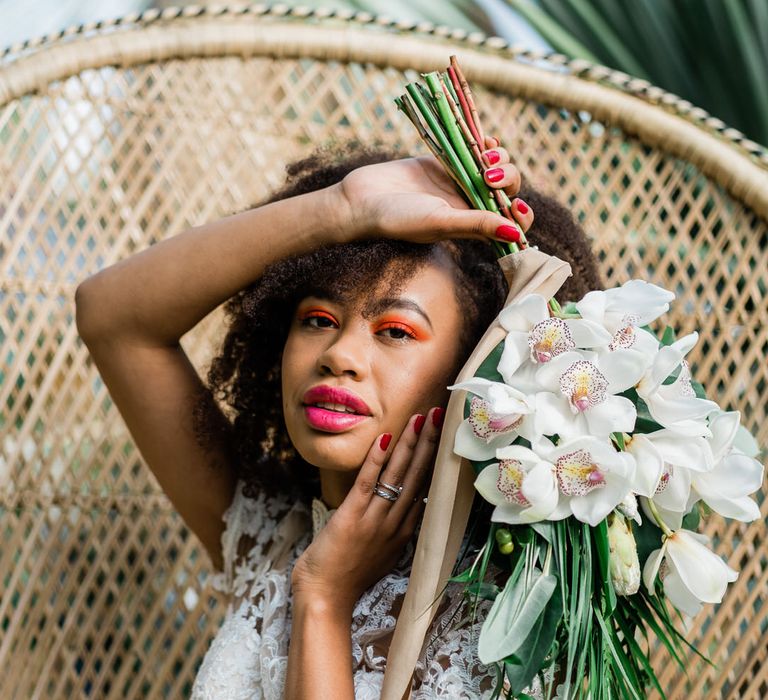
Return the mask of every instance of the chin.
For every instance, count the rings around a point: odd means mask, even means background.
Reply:
[[[368,440],[351,433],[334,434],[318,432],[311,435],[303,435],[297,439],[291,438],[295,448],[301,457],[308,463],[320,469],[345,472],[358,471],[366,457],[373,440]]]

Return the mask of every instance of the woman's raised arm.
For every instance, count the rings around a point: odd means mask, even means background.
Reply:
[[[436,160],[430,157],[402,159],[358,168],[335,185],[265,205],[177,234],[94,274],[79,285],[75,294],[77,327],[140,452],[180,514],[204,544],[217,568],[221,568],[222,515],[233,499],[236,478],[227,439],[204,450],[195,439],[192,410],[203,384],[178,340],[219,305],[257,279],[271,262],[325,245],[373,235],[427,242],[455,236],[503,238],[505,221],[500,215],[469,210]],[[516,191],[520,180],[514,166],[504,164],[504,177],[492,185]]]
[[[213,445],[206,451],[196,441],[193,425],[193,408],[203,383],[179,342],[180,338],[220,304],[255,280],[268,264],[284,256],[298,254],[334,240],[346,230],[339,218],[345,201],[333,187],[252,209],[178,234],[96,273],[78,286],[75,297],[77,327],[111,395],[148,466],[188,526],[206,547],[217,570],[223,566],[220,539],[224,526],[222,516],[234,496],[236,477],[227,444]]]

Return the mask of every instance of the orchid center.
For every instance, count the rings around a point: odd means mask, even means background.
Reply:
[[[606,486],[605,474],[593,460],[590,453],[586,450],[581,449],[574,452],[563,455],[555,463],[555,473],[560,491],[567,496],[583,496],[596,489]]]
[[[479,438],[488,441],[497,436],[512,432],[522,423],[522,416],[518,414],[500,414],[492,411],[489,402],[479,397],[471,397],[469,422],[475,435]]]
[[[539,363],[545,363],[562,353],[574,349],[575,345],[570,330],[564,320],[557,318],[548,318],[536,324],[529,333],[528,340],[532,361]]]
[[[669,483],[672,474],[671,467],[666,463],[664,463],[661,477],[654,493],[654,496],[661,494],[667,487]]]
[[[593,363],[586,360],[579,360],[568,367],[560,378],[560,388],[562,393],[569,401],[573,413],[581,413],[605,400],[607,393],[608,381]]]
[[[622,319],[619,330],[614,335],[608,347],[610,351],[618,349],[629,349],[634,345],[636,338],[636,327],[639,321],[639,317],[635,314],[626,314]]]
[[[522,492],[522,485],[525,474],[522,468],[522,462],[515,459],[501,459],[498,466],[499,473],[497,481],[497,486],[499,490],[508,502],[526,507],[531,504],[525,497]]]

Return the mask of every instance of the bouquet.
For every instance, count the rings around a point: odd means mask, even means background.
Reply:
[[[675,294],[643,280],[630,280],[618,288],[592,292],[562,307],[551,297],[565,278],[548,257],[530,249],[521,230],[517,242],[496,245],[501,264],[517,287],[451,389],[460,399],[461,414],[452,423],[446,418],[444,440],[450,440],[453,456],[440,449],[435,472],[437,495],[457,493],[455,513],[442,521],[430,494],[408,595],[424,603],[431,589],[427,583],[444,575],[468,512],[467,495],[461,496],[461,468],[444,466],[457,456],[472,466],[473,487],[494,507],[485,545],[470,568],[449,580],[463,583],[471,597],[494,601],[480,631],[477,653],[482,663],[498,665],[497,695],[522,699],[538,675],[547,699],[644,698],[649,684],[665,696],[649,660],[651,632],[682,666],[681,650],[688,644],[673,622],[675,614],[696,615],[704,603],[718,603],[738,574],[709,548],[707,538],[696,531],[701,516],[713,511],[748,523],[761,515],[751,495],[762,486],[763,467],[755,457],[759,449],[735,411],[723,411],[693,378],[685,358],[698,341],[696,332],[678,339],[669,326],[658,336],[651,328],[668,310]],[[454,56],[446,72],[425,74],[426,85],[410,84],[396,102],[473,207],[501,213],[513,222],[507,196],[484,185],[480,152],[484,141],[473,96]],[[389,661],[397,666],[413,655],[414,643],[406,640],[422,623],[399,621]],[[424,612],[406,598],[405,614]],[[503,576],[487,580],[491,563]],[[442,540],[447,553],[441,559],[434,554]]]

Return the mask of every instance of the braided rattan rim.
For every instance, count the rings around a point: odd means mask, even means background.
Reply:
[[[726,188],[763,218],[768,220],[768,150],[692,104],[641,79],[581,60],[571,60],[560,54],[520,50],[502,39],[432,24],[397,21],[365,12],[259,4],[232,4],[153,9],[113,19],[72,26],[59,32],[12,45],[0,53],[0,106],[84,70],[111,65],[126,66],[166,59],[196,56],[261,55],[362,62],[421,71],[440,69],[446,61],[446,47],[438,39],[449,40],[452,51],[460,55],[466,74],[489,87],[557,107],[588,111],[598,119],[639,137],[643,141],[691,162],[716,183]],[[231,24],[235,16],[269,17],[269,23]],[[388,31],[383,34],[362,29],[369,24]],[[216,29],[227,28],[226,36]]]

